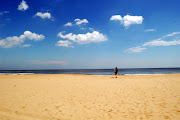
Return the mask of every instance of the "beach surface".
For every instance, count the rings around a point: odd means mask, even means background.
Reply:
[[[51,74],[47,75],[0,75],[0,120],[180,120],[180,74],[156,75],[123,75],[118,77],[117,79],[113,76],[80,75],[72,75]]]

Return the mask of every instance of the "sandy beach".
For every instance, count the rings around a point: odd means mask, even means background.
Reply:
[[[112,76],[79,75],[61,75],[55,74],[57,75],[0,75],[0,120],[111,120],[167,120],[165,119],[174,120],[180,120],[180,74],[158,75],[134,75],[118,76],[117,79]]]

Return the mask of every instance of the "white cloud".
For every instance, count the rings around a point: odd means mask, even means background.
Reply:
[[[143,20],[143,17],[141,16],[133,16],[127,15],[123,17],[123,23],[125,27],[128,27],[132,24],[142,24]]]
[[[73,43],[67,40],[63,41],[65,40],[59,40],[56,44],[56,46],[68,47],[72,47],[72,48],[74,47],[70,45]]]
[[[64,25],[65,27],[70,26],[84,24],[82,23],[86,24],[89,23],[87,19],[82,19],[82,20],[78,18],[74,20],[75,23],[74,24],[71,22],[69,22]]]
[[[124,52],[132,53],[136,53],[141,52],[146,49],[147,49],[147,48],[139,46],[137,47],[133,47],[126,50]]]
[[[29,7],[26,3],[26,1],[22,0],[23,1],[19,4],[21,5],[18,5],[18,10],[24,11],[28,9]]]
[[[180,34],[180,32],[174,32],[170,34],[163,36],[166,37],[173,36],[177,34]]]
[[[39,41],[37,40],[41,40],[45,38],[45,36],[41,34],[40,35],[35,33],[33,33],[29,31],[25,31],[24,34],[25,38],[32,40]]]
[[[2,15],[10,12],[8,11],[2,11],[1,13],[0,11],[0,15]]]
[[[123,23],[124,27],[128,28],[130,25],[135,24],[142,24],[143,21],[143,17],[141,16],[135,16],[127,15],[123,17],[120,16],[122,15],[114,15],[109,19],[112,20],[120,21],[122,25]]]
[[[94,31],[94,29],[90,27],[89,26],[89,30]]]
[[[30,44],[25,44],[20,47],[30,47],[32,45]]]
[[[180,34],[180,32],[175,32],[168,34],[158,39],[154,40],[153,40],[149,42],[144,43],[142,46],[165,46],[176,45],[180,44],[180,40],[167,41],[161,40],[164,38],[169,37],[173,37],[175,35]]]
[[[47,12],[46,13],[38,12],[34,15],[37,16],[38,16],[42,18],[43,19],[47,19],[45,18],[50,19],[51,18],[51,14]]]
[[[180,34],[180,32],[174,32],[170,34],[168,34],[160,38],[154,40],[148,41],[150,42],[145,42],[142,46],[134,47],[130,48],[124,51],[127,52],[131,53],[134,52],[141,52],[146,49],[148,49],[144,47],[149,47],[164,46],[179,45],[180,45],[180,40],[175,40],[167,41],[163,40],[163,38],[170,37],[171,37],[177,34]],[[177,36],[176,38],[178,38]]]
[[[22,44],[24,41],[24,37],[23,39],[20,35],[20,37],[14,36],[12,37],[8,37],[4,39],[0,39],[0,47],[5,48],[11,48],[13,46]]]
[[[32,40],[36,41],[41,40],[45,38],[45,36],[41,34],[40,35],[35,33],[33,33],[29,31],[25,31],[24,34],[19,36],[20,37],[16,36],[8,37],[4,39],[0,39],[0,47],[5,48],[11,48],[11,47],[19,45],[19,46],[23,43],[25,42],[23,41],[30,39],[28,40]]]
[[[161,40],[152,40],[152,41],[144,43],[143,46],[165,46],[176,45],[180,44],[180,40],[167,41]]]
[[[78,25],[85,23],[83,24],[89,23],[87,19],[81,19],[83,20],[76,18],[78,19],[73,20],[77,23],[75,24]]]
[[[69,22],[64,25],[65,27],[69,26],[73,26],[71,22]]]
[[[60,64],[58,65],[63,65],[67,63],[63,61],[45,61],[33,60],[29,61],[33,64],[46,64],[44,65],[51,64],[58,64],[56,65]]]
[[[146,30],[144,31],[146,32],[157,31],[156,29],[148,29]]]
[[[89,32],[85,34],[76,34],[78,35],[71,33],[64,35],[63,35],[61,31],[60,33],[59,31],[58,36],[64,39],[66,39],[70,40],[74,42],[77,42],[79,44],[85,44],[93,42],[95,43],[100,42],[106,41],[108,40],[107,36],[102,34],[97,31],[92,31],[94,32],[90,33]]]
[[[117,20],[121,21],[124,19],[120,16],[122,15],[114,15],[109,19],[112,20],[116,20],[119,21]]]
[[[81,26],[80,30],[86,30],[86,28],[82,27]]]

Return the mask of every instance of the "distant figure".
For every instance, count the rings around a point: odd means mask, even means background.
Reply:
[[[114,70],[114,72],[117,79],[117,75],[118,71],[117,66]]]

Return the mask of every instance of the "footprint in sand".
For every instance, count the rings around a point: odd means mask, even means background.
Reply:
[[[60,106],[56,106],[55,105],[56,109],[60,109],[58,108],[62,106]]]
[[[165,119],[169,119],[171,117],[167,116],[164,116]]]
[[[23,109],[26,107],[24,106],[20,107]]]

